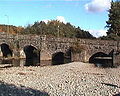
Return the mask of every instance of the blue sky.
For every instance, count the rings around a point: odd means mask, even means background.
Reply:
[[[109,9],[110,5],[110,0],[0,0],[0,24],[8,24],[18,26],[27,26],[28,24],[32,24],[36,21],[41,21],[41,20],[45,21],[50,20],[55,20],[55,19],[59,20],[64,23],[69,22],[73,25],[77,26],[75,27],[79,26],[81,29],[90,31],[90,33],[97,37],[100,36],[107,34],[105,33],[107,29],[104,28],[106,24],[106,20],[108,20],[108,14],[107,10]]]

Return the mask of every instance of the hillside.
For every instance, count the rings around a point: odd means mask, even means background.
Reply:
[[[7,32],[11,34],[33,34],[42,35],[46,35],[58,37],[58,36],[60,37],[75,38],[83,38],[92,39],[96,37],[94,37],[87,31],[83,30],[79,27],[74,27],[76,26],[72,25],[69,23],[64,24],[63,22],[60,22],[56,20],[50,20],[52,21],[48,21],[46,24],[44,21],[38,22],[36,22],[32,25],[29,24],[26,28],[25,26],[25,28],[20,26],[18,27],[11,25],[0,25],[0,32]]]
[[[23,27],[18,27],[11,25],[0,25],[0,32],[7,32],[13,34],[20,33],[23,29]]]
[[[56,20],[50,20],[52,21],[48,21],[46,24],[44,21],[39,22],[35,22],[33,25],[29,25],[20,33],[23,34],[35,34],[42,35],[40,34],[45,35],[51,35],[56,37],[60,36],[59,37],[76,38],[88,38],[90,39],[95,38],[87,31],[83,30],[79,27],[76,28],[75,26],[70,24],[71,23],[66,23],[66,24],[62,22],[60,22]]]

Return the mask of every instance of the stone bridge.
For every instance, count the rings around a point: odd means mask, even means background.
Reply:
[[[46,36],[32,35],[14,35],[10,34],[0,33],[0,43],[1,47],[0,54],[0,58],[1,60],[14,59],[18,60],[20,59],[24,60],[20,63],[21,65],[19,66],[28,65],[42,65],[40,66],[48,65],[61,64],[70,62],[75,61],[88,62],[93,63],[97,62],[98,63],[103,62],[109,65],[109,66],[118,65],[119,65],[120,61],[120,57],[119,53],[120,43],[117,41],[112,41],[93,39],[95,40],[87,39],[80,39],[62,38],[58,38]],[[80,50],[80,52],[74,52],[73,49],[74,46],[77,46],[77,50]]]

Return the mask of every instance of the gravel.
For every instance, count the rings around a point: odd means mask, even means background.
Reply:
[[[96,67],[92,64],[79,62],[75,62],[71,63],[62,65],[50,66],[41,67],[39,66],[35,67],[29,66],[31,67],[13,67],[5,68],[0,66],[0,96],[120,96],[120,67],[118,68],[100,68]]]

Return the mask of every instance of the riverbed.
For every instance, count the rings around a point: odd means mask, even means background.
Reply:
[[[114,95],[119,96],[120,94],[120,67],[116,68],[103,68],[95,67],[94,64],[85,63],[79,62],[74,62],[70,63],[61,65],[49,66],[42,67],[38,66],[34,67],[35,66],[25,67],[4,67],[4,65],[1,65],[0,68],[0,96],[112,96]]]

